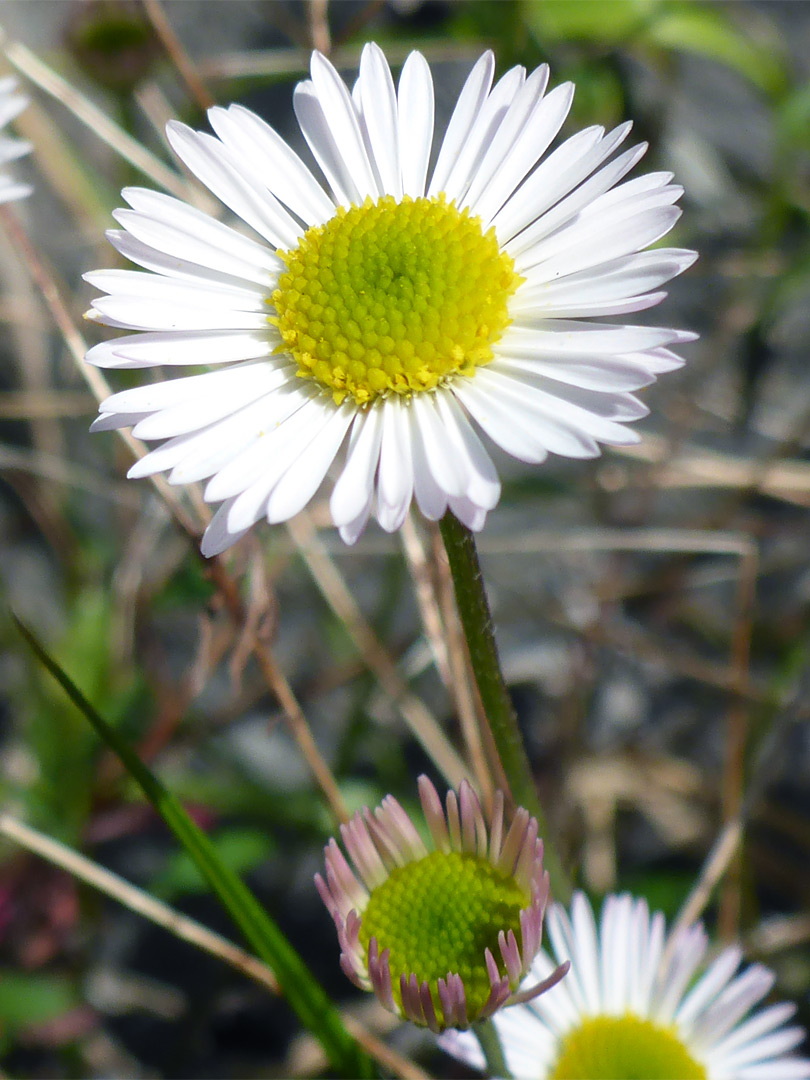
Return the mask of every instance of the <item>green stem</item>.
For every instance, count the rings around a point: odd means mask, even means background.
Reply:
[[[525,807],[536,819],[545,844],[544,864],[550,875],[552,891],[555,899],[564,902],[570,898],[570,885],[557,855],[549,841],[546,818],[537,794],[533,777],[510,696],[502,675],[494,634],[491,614],[472,532],[448,511],[439,523],[450,566],[461,621],[469,649],[471,662],[484,710],[512,796],[516,804]]]
[[[30,648],[101,737],[119,756],[132,779],[136,782],[195,863],[259,957],[272,969],[289,1004],[320,1042],[329,1061],[338,1074],[347,1077],[371,1078],[377,1075],[375,1065],[346,1029],[339,1013],[289,941],[236,873],[222,861],[207,835],[192,819],[177,798],[151,773],[125,739],[94,708],[68,676],[47,652],[32,631],[12,613],[12,618]]]
[[[472,1029],[478,1041],[485,1059],[487,1075],[498,1080],[511,1080],[511,1075],[509,1071],[496,1026],[490,1018],[475,1024]]]

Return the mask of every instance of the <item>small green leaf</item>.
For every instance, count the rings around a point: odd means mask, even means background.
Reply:
[[[758,44],[739,30],[725,12],[716,6],[689,4],[666,5],[646,29],[644,39],[652,44],[668,49],[699,54],[732,68],[768,94],[779,94],[787,84],[784,67],[772,49]]]
[[[526,21],[541,45],[554,41],[580,41],[609,46],[620,44],[630,38],[650,19],[660,4],[659,0],[565,0],[532,0],[526,7]]]
[[[267,834],[256,829],[240,828],[228,828],[211,837],[211,843],[224,866],[236,874],[246,873],[268,858],[274,846]],[[161,872],[154,877],[149,891],[163,899],[170,900],[180,895],[204,892],[207,887],[205,878],[188,852],[184,850],[172,854]]]
[[[46,651],[31,630],[12,614],[20,632],[36,656],[103,739],[119,757],[129,773],[178,839],[258,955],[270,966],[277,978],[286,999],[304,1024],[318,1039],[334,1068],[347,1077],[371,1077],[375,1075],[374,1064],[346,1030],[338,1013],[325,993],[287,939],[235,872],[224,865],[211,841],[191,818],[177,799],[160,783],[123,738],[93,707],[68,676]]]
[[[4,971],[0,976],[0,1030],[6,1031],[22,1029],[53,1020],[81,1003],[73,983],[66,977],[36,973],[27,973]]]

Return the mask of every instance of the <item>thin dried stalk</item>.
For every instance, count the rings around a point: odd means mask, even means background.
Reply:
[[[145,10],[162,45],[187,87],[192,97],[203,112],[216,103],[176,34],[159,0],[143,0]]]
[[[419,698],[409,690],[399,674],[393,661],[363,617],[345,581],[318,538],[310,515],[305,511],[287,523],[288,530],[321,592],[334,613],[343,623],[368,667],[375,675],[383,689],[396,706],[417,739],[451,786],[456,788],[469,772],[431,712]]]
[[[187,198],[188,188],[185,180],[128,134],[95,105],[25,46],[18,42],[9,41],[0,35],[0,42],[10,63],[20,72],[64,106],[80,121],[124,159],[164,189],[181,198]]]
[[[0,813],[0,833],[4,836],[108,896],[183,940],[219,959],[274,994],[279,994],[279,986],[273,973],[267,965],[226,938],[176,910],[69,847],[19,821],[6,813]],[[343,1019],[349,1031],[372,1057],[403,1080],[427,1080],[426,1075],[407,1059],[385,1044],[354,1017],[344,1014]]]

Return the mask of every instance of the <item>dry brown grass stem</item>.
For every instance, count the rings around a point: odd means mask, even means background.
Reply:
[[[34,391],[18,391],[0,392],[0,420],[12,420],[37,418],[46,419],[87,416],[95,414],[96,408],[96,399],[87,393],[41,389]]]
[[[77,367],[98,401],[103,400],[111,391],[101,372],[84,361],[87,345],[72,319],[53,274],[35,250],[15,215],[8,207],[0,206],[0,222],[6,229],[14,246],[40,291]],[[303,714],[288,685],[282,684],[276,676],[277,669],[268,646],[256,638],[253,648],[272,693],[278,696],[293,736],[328,802],[340,821],[346,814],[333,777],[318,752]],[[197,549],[201,529],[191,517],[175,491],[162,476],[152,476],[152,483],[176,521]],[[238,602],[238,590],[219,559],[211,562],[217,569],[217,583],[232,613],[234,609],[234,597]],[[145,447],[127,431],[119,430],[118,433],[137,460],[145,453]],[[239,619],[244,617],[239,601]]]
[[[439,605],[436,586],[422,540],[414,520],[413,512],[409,510],[399,534],[402,547],[414,586],[414,592],[423,628],[436,668],[445,687],[452,693],[452,679],[444,630]]]
[[[40,293],[59,332],[79,372],[89,387],[97,401],[101,401],[112,393],[109,385],[99,369],[85,362],[84,358],[88,348],[86,341],[78,330],[63,298],[63,292],[52,270],[32,244],[14,212],[9,206],[0,206],[0,222]],[[169,507],[173,515],[189,535],[198,535],[198,524],[192,520],[176,493],[162,476],[151,477],[153,485]],[[145,446],[127,431],[119,430],[118,434],[137,460],[147,452]]]
[[[178,937],[223,960],[231,966],[275,993],[279,992],[277,980],[267,965],[228,940],[174,909],[129,882],[67,846],[19,821],[7,813],[0,813],[0,833],[26,849],[33,852],[125,906]]]
[[[678,947],[676,939],[680,931],[692,925],[700,918],[717,886],[727,872],[730,865],[737,855],[743,836],[743,823],[739,818],[726,823],[704,863],[700,875],[683,905],[673,925],[668,947],[670,951],[674,947]]]
[[[143,0],[145,10],[162,45],[187,87],[192,97],[203,112],[216,103],[176,34],[159,0]]]
[[[19,821],[7,813],[0,813],[0,834],[65,871],[186,942],[219,959],[274,994],[280,993],[278,983],[271,969],[263,962],[226,938],[173,908],[71,848]],[[409,1061],[383,1042],[354,1017],[344,1013],[342,1019],[352,1035],[381,1065],[403,1080],[427,1080],[426,1075]]]
[[[757,546],[751,540],[747,551],[741,553],[730,664],[733,686],[726,722],[726,755],[724,763],[722,812],[724,824],[731,826],[740,819],[744,795],[749,706],[748,699],[750,650],[759,562]],[[722,940],[733,941],[739,934],[742,882],[742,867],[739,851],[730,862],[721,893],[718,917],[718,932]]]
[[[633,446],[611,447],[611,456],[618,456],[658,466],[652,476],[645,476],[644,483],[659,489],[704,488],[755,490],[774,498],[801,506],[810,506],[810,463],[797,460],[776,460],[764,463],[758,460],[687,448],[673,458],[669,441],[662,437],[645,433],[641,443]],[[602,466],[599,473],[600,481],[607,490],[616,491],[630,486],[633,481],[632,474],[614,460]]]
[[[331,38],[328,17],[328,0],[308,0],[307,7],[307,19],[311,43],[311,47],[327,56],[331,51]]]
[[[117,153],[155,183],[180,198],[188,197],[188,187],[186,181],[177,173],[168,167],[139,142],[128,134],[93,103],[53,70],[23,44],[5,39],[0,30],[0,44],[13,67],[70,111],[74,116]]]
[[[468,770],[430,711],[420,698],[408,690],[393,661],[364,618],[345,581],[326,551],[317,534],[310,514],[305,511],[287,523],[290,535],[330,608],[342,622],[364,660],[415,736],[450,786],[457,787],[468,774]]]

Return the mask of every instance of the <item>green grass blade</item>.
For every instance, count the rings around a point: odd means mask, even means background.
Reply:
[[[257,954],[268,964],[276,976],[285,997],[302,1022],[317,1037],[333,1067],[347,1077],[371,1077],[375,1075],[374,1065],[345,1028],[332,1003],[284,935],[239,877],[222,862],[208,837],[193,821],[176,798],[160,783],[116,730],[98,713],[25,624],[13,615],[16,626],[36,656],[103,739],[116,753],[130,774],[183,846]]]

